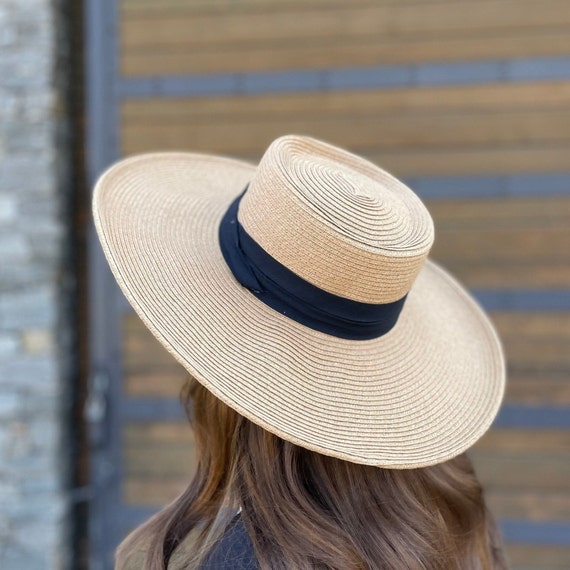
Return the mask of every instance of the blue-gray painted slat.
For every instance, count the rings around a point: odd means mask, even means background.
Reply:
[[[570,75],[570,56],[557,56],[555,57],[527,58],[519,58],[508,61],[505,72],[505,76],[507,80],[520,80],[567,79]]]
[[[528,173],[517,175],[461,175],[404,177],[403,181],[423,199],[464,199],[468,198],[487,199],[507,197],[512,198],[570,196],[570,171],[566,172],[538,173]]]
[[[121,415],[125,421],[138,422],[166,420],[171,421],[180,420],[184,420],[186,417],[183,407],[179,399],[175,398],[159,397],[138,397],[136,398],[125,398],[122,404]]]
[[[324,84],[326,72],[317,70],[317,71],[294,70],[296,71],[266,72],[262,73],[246,73],[241,75],[241,79],[238,92],[251,94],[275,92],[279,93],[305,91],[319,91],[324,89]]]
[[[539,58],[471,61],[373,66],[357,66],[349,68],[326,68],[307,70],[292,69],[278,72],[273,71],[191,74],[180,76],[132,77],[120,77],[115,94],[120,98],[217,95],[273,93],[296,91],[310,92],[328,90],[389,88],[393,87],[470,84],[482,84],[492,82],[505,82],[570,79],[570,58],[537,57]]]
[[[521,290],[512,289],[502,290],[489,290],[475,289],[470,291],[487,311],[513,311],[532,312],[555,311],[557,312],[570,310],[570,290],[557,289]]]
[[[570,408],[561,406],[537,406],[527,405],[503,404],[493,425],[500,428],[524,428],[551,429],[570,429]]]
[[[499,525],[504,538],[507,543],[523,543],[537,545],[564,546],[570,546],[570,522],[561,522],[549,521],[539,522],[533,521],[504,519],[499,521]]]
[[[502,61],[460,61],[456,62],[441,62],[418,64],[416,68],[415,79],[415,84],[422,86],[433,85],[458,84],[498,82],[505,79],[505,70],[508,62]]]
[[[450,175],[448,176],[428,176],[406,177],[401,179],[423,199],[437,199],[492,198],[503,197],[506,193],[508,175]],[[570,184],[570,172],[567,178]]]
[[[414,67],[409,65],[382,65],[384,66],[366,67],[352,67],[346,68],[330,69],[325,73],[324,82],[327,90],[338,90],[386,87],[403,87],[413,85],[415,78],[415,71]]]
[[[162,97],[183,97],[218,96],[239,92],[244,78],[239,74],[204,74],[188,76],[154,77],[140,77],[118,81],[115,87],[115,94],[118,99],[131,98]]]

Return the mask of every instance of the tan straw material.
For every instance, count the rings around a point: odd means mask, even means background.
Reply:
[[[488,429],[499,409],[505,386],[505,361],[500,339],[485,313],[461,284],[427,256],[434,240],[433,222],[423,203],[409,188],[386,171],[350,153],[314,139],[290,136],[274,140],[257,167],[234,159],[181,152],[143,154],[121,160],[105,171],[96,184],[93,206],[96,229],[112,270],[127,299],[154,335],[189,372],[228,405],[272,433],[314,451],[355,462],[393,468],[412,468],[445,461],[472,446]],[[362,303],[390,303],[409,293],[394,328],[371,340],[348,340],[314,330],[269,307],[238,282],[224,260],[218,241],[219,224],[227,208],[249,183],[237,217],[246,231],[264,250],[303,279],[328,292]]]

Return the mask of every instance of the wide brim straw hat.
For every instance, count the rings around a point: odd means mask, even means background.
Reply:
[[[414,468],[443,462],[467,450],[488,430],[500,407],[505,387],[505,360],[501,342],[488,316],[466,289],[448,271],[427,257],[435,236],[432,218],[419,197],[395,176],[356,155],[315,139],[292,135],[279,138],[269,146],[258,165],[226,157],[184,152],[160,152],[137,155],[117,161],[99,177],[94,191],[93,212],[98,235],[112,271],[126,298],[155,337],[198,381],[234,410],[277,436],[311,450],[348,461],[390,468]],[[252,272],[265,283],[259,287],[248,282]]]

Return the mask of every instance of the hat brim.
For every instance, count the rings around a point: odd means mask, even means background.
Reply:
[[[505,361],[501,342],[490,320],[468,291],[440,266],[428,258],[411,289],[396,326],[386,334],[374,340],[346,340],[315,331],[276,312],[243,288],[228,269],[218,245],[218,228],[222,215],[255,173],[255,165],[227,158],[181,152],[141,154],[114,163],[97,181],[93,201],[94,222],[110,267],[124,294],[147,327],[167,349],[197,380],[233,409],[274,434],[317,452],[359,463],[394,468],[414,468],[442,462],[464,452],[486,432],[500,408],[505,386]]]

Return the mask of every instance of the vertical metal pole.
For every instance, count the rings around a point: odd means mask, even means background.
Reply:
[[[113,511],[119,503],[121,454],[120,431],[117,427],[115,392],[120,391],[120,337],[116,310],[117,288],[100,247],[91,220],[88,231],[89,313],[90,390],[86,407],[86,419],[89,423],[90,445],[90,468],[93,497],[90,504],[89,539],[89,570],[106,570],[112,568],[112,555],[118,534]],[[115,95],[118,76],[118,32],[117,28],[118,0],[85,0],[85,15],[86,125],[86,159],[88,183],[91,189],[100,173],[118,158],[118,104]]]

